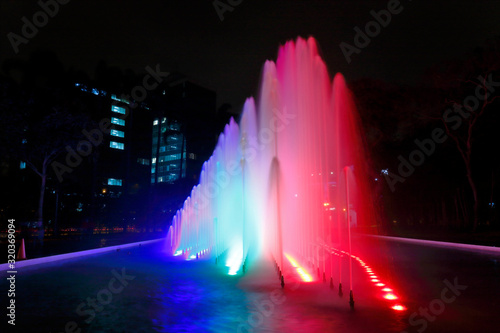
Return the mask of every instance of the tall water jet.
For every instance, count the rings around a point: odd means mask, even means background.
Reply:
[[[349,231],[351,227],[370,224],[372,206],[367,179],[367,166],[358,117],[351,95],[341,74],[336,74],[332,82],[325,65],[319,55],[315,39],[296,39],[279,48],[277,62],[267,61],[264,65],[257,104],[252,97],[245,102],[239,125],[232,119],[220,136],[212,157],[203,165],[199,185],[195,186],[183,207],[174,217],[169,233],[173,253],[187,258],[204,252],[227,265],[229,274],[236,274],[247,259],[271,252],[281,270],[286,268],[285,258],[303,258],[296,260],[308,261],[325,281],[327,274],[332,282],[334,271],[339,271],[338,283],[341,282],[342,258],[351,257]]]

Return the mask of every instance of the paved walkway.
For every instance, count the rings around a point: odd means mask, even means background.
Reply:
[[[82,328],[82,332],[400,332],[414,332],[425,327],[424,332],[493,332],[496,328],[496,310],[499,304],[492,296],[500,294],[498,256],[489,255],[370,239],[355,244],[363,244],[358,255],[385,282],[392,285],[408,309],[404,311],[394,311],[388,306],[389,302],[380,297],[379,288],[372,283],[364,267],[356,262],[353,268],[353,287],[356,303],[354,312],[349,308],[347,280],[344,284],[344,296],[339,298],[335,284],[334,290],[322,282],[303,283],[296,267],[287,264],[285,268],[285,289],[281,288],[272,260],[266,257],[250,266],[246,275],[227,275],[228,268],[209,260],[186,260],[166,255],[163,242],[93,256],[52,263],[43,266],[25,267],[18,271],[16,282],[16,332],[64,332]],[[443,282],[446,278],[453,284],[455,279],[468,287],[441,308],[442,290],[448,286]],[[0,289],[3,294],[8,288],[3,271],[0,275]],[[421,308],[431,308],[429,319],[417,312]],[[415,312],[413,326],[409,324],[409,318]],[[448,301],[454,294],[445,293]],[[305,271],[311,273],[311,267],[303,267]]]

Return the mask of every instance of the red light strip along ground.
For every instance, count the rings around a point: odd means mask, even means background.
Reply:
[[[375,286],[380,288],[383,293],[383,298],[389,301],[397,301],[399,298],[392,288],[388,287],[387,284],[382,281],[379,276],[377,276],[370,266],[369,266],[360,258],[356,256],[352,255],[350,256],[357,261],[365,270],[369,276],[371,282],[375,284]],[[331,253],[341,257],[344,255],[349,256],[350,254],[348,252],[329,247],[325,245],[323,246],[327,247],[331,252]],[[391,303],[390,308],[396,311],[403,311],[407,309],[405,306],[399,303]]]

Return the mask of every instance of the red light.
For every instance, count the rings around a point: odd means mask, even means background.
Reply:
[[[398,304],[391,307],[394,310],[398,311],[402,311],[407,310],[405,309],[407,308],[402,305]]]
[[[389,294],[384,295],[384,298],[388,300],[394,300],[398,298],[396,295],[392,294],[389,293]]]
[[[386,292],[390,292],[394,291],[390,288],[386,288],[388,287],[384,288],[383,287],[382,291]]]
[[[375,282],[379,282],[379,280],[377,279],[373,279],[370,281]]]
[[[376,286],[382,287],[383,285],[384,287],[384,283],[377,283]]]
[[[312,276],[307,273],[305,269],[300,266],[299,265],[294,258],[289,255],[285,253],[286,258],[287,258],[293,267],[296,268],[297,271],[301,277],[304,282],[309,282],[313,281]]]

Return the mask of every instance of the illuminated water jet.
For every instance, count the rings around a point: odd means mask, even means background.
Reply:
[[[169,234],[173,254],[187,257],[206,248],[217,263],[223,260],[231,276],[241,271],[241,266],[269,251],[277,263],[278,271],[295,270],[307,281],[314,278],[300,265],[291,263],[290,259],[313,265],[313,271],[322,272],[324,282],[328,273],[332,285],[334,271],[338,271],[338,283],[341,290],[343,260],[349,260],[348,277],[352,301],[352,258],[371,272],[370,268],[358,257],[352,255],[350,229],[370,224],[373,209],[367,179],[367,166],[358,117],[351,94],[342,75],[337,73],[331,81],[326,67],[319,55],[315,39],[298,39],[280,47],[276,63],[268,60],[263,67],[260,91],[257,102],[252,97],[246,100],[238,125],[232,118],[221,134],[212,156],[203,166],[200,180],[173,219]],[[287,252],[288,264],[282,259]]]

